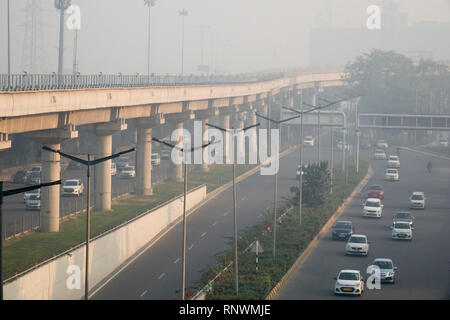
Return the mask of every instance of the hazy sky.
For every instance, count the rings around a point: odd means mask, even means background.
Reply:
[[[367,17],[366,8],[372,4],[383,4],[380,0],[156,0],[156,6],[152,8],[152,32],[151,71],[157,73],[179,73],[181,69],[181,18],[178,11],[185,7],[189,13],[185,20],[185,73],[194,73],[201,60],[202,26],[210,26],[204,32],[204,62],[225,73],[304,66],[309,65],[309,30],[317,25],[325,15],[335,27],[365,27]],[[81,73],[116,73],[133,74],[137,72],[145,75],[147,68],[147,32],[148,12],[143,0],[72,0],[81,10],[81,29],[79,33],[79,67]],[[40,70],[47,73],[57,70],[59,15],[53,4],[54,0],[38,0],[44,9],[43,18],[44,22],[41,46],[46,54]],[[410,24],[420,21],[450,21],[450,0],[397,0],[401,11],[408,14]],[[25,25],[25,10],[27,0],[11,0],[13,73],[23,72],[22,62]],[[0,73],[7,73],[6,33],[6,0],[0,0]],[[66,30],[65,55],[65,71],[70,73],[72,69],[73,41],[73,31]]]

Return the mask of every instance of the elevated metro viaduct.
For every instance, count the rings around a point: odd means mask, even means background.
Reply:
[[[207,122],[213,120],[222,127],[231,127],[231,120],[238,128],[246,118],[250,125],[257,122],[253,111],[267,115],[271,107],[292,106],[299,106],[299,97],[306,93],[310,98],[312,104],[316,102],[316,93],[327,87],[344,86],[343,72],[334,70],[283,75],[275,79],[248,82],[240,80],[235,82],[210,84],[189,84],[165,86],[132,87],[108,86],[96,88],[66,89],[42,89],[30,91],[12,90],[0,91],[0,150],[11,147],[10,135],[27,132],[29,138],[38,143],[59,150],[62,142],[78,137],[78,130],[87,130],[95,135],[98,152],[93,156],[102,157],[112,154],[112,134],[128,129],[129,125],[137,129],[136,164],[137,176],[135,190],[138,195],[152,195],[151,170],[151,154],[152,128],[159,125],[167,124],[175,128],[183,128],[183,121],[195,119],[202,121],[204,131]],[[60,185],[42,189],[41,199],[41,230],[45,232],[59,232]],[[111,210],[111,189],[110,160],[101,164],[96,168],[94,180],[95,190],[95,208],[99,210]],[[42,182],[60,180],[60,155],[42,150]],[[182,165],[174,166],[173,179],[182,180]],[[229,147],[224,139],[224,153],[228,152]],[[203,164],[203,169],[208,170],[207,165]]]

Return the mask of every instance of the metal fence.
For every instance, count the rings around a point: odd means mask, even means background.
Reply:
[[[0,91],[24,91],[47,90],[81,89],[90,88],[140,87],[193,85],[214,84],[245,83],[250,83],[268,81],[281,78],[285,76],[285,72],[273,72],[259,74],[255,73],[228,75],[212,75],[208,76],[202,75],[125,75],[104,74],[90,75],[73,74],[67,75],[45,74],[16,74],[9,76],[4,74],[0,75]]]

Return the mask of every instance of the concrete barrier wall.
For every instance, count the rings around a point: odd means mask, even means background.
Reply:
[[[90,266],[89,287],[91,288],[95,286],[114,271],[118,267],[137,252],[177,219],[183,215],[183,197],[181,196],[142,215],[130,222],[116,228],[92,240],[90,247]],[[33,270],[25,273],[13,279],[5,285],[5,299],[14,300],[33,300],[48,299],[52,300],[79,299],[84,296],[85,252],[85,246],[82,245],[42,264]],[[190,192],[187,197],[187,210],[191,210],[206,198],[206,186],[204,185]],[[68,289],[67,283],[76,284],[76,268],[80,271],[80,289]],[[67,269],[72,266],[76,266],[73,271],[69,274]]]

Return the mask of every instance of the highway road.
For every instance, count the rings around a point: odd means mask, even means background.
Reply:
[[[20,233],[22,229],[29,230],[32,224],[34,227],[39,226],[39,218],[40,214],[38,210],[30,211],[26,211],[23,199],[23,194],[24,193],[4,198],[3,212],[4,217],[3,223],[7,238],[16,233]],[[60,174],[63,182],[68,179],[82,179],[85,189],[85,194],[80,197],[61,197],[60,206],[60,216],[61,218],[69,214],[80,210],[86,207],[87,181],[85,167],[77,170],[67,169]],[[112,177],[112,198],[116,197],[122,194],[128,193],[134,191],[134,179],[120,179],[118,174]],[[159,182],[168,178],[171,168],[171,163],[169,159],[161,159],[161,165],[153,167],[152,174],[152,183]],[[24,185],[9,183],[4,183],[4,189],[6,190],[24,187]],[[91,204],[94,204],[94,179],[91,178]],[[134,156],[130,156],[130,163],[134,164]]]
[[[182,224],[178,223],[136,259],[122,269],[103,287],[93,293],[92,299],[176,299],[180,296],[179,292],[181,280],[181,266]],[[209,264],[214,263],[213,256],[227,248],[227,240],[233,235],[232,187],[209,201],[199,208],[188,217],[187,228],[187,263],[186,282],[188,287],[200,279],[202,270]],[[237,202],[239,231],[262,220],[267,211],[271,214],[273,204],[273,176],[261,176],[258,172],[238,183],[237,188],[238,197]],[[298,184],[295,174],[299,159],[298,150],[295,151],[281,159],[278,188],[279,192],[279,199],[290,194],[289,188]],[[330,159],[329,134],[325,134],[321,146],[321,158]],[[317,148],[305,148],[305,162],[314,162],[317,157]],[[341,154],[338,150],[335,154],[335,163],[340,162]]]
[[[356,228],[356,233],[367,235],[370,242],[369,257],[345,256],[345,241],[331,241],[331,230],[321,239],[307,258],[296,270],[278,293],[275,299],[356,299],[352,297],[334,296],[334,278],[341,269],[358,269],[367,280],[366,269],[375,258],[391,258],[398,269],[396,273],[396,284],[382,284],[380,290],[365,290],[361,299],[450,299],[450,233],[448,229],[450,222],[450,162],[436,159],[408,151],[401,151],[400,182],[384,182],[383,177],[386,161],[372,161],[374,175],[367,185],[376,184],[384,184],[385,192],[383,215],[381,220],[362,217],[362,204],[368,192],[364,188],[353,200],[338,220],[352,220]],[[412,241],[391,241],[391,231],[389,227],[394,213],[401,210],[411,211],[415,217]],[[427,209],[417,211],[408,209],[408,198],[413,191],[424,191],[427,198]],[[428,159],[432,159],[433,167],[431,174],[427,173],[426,166]]]

